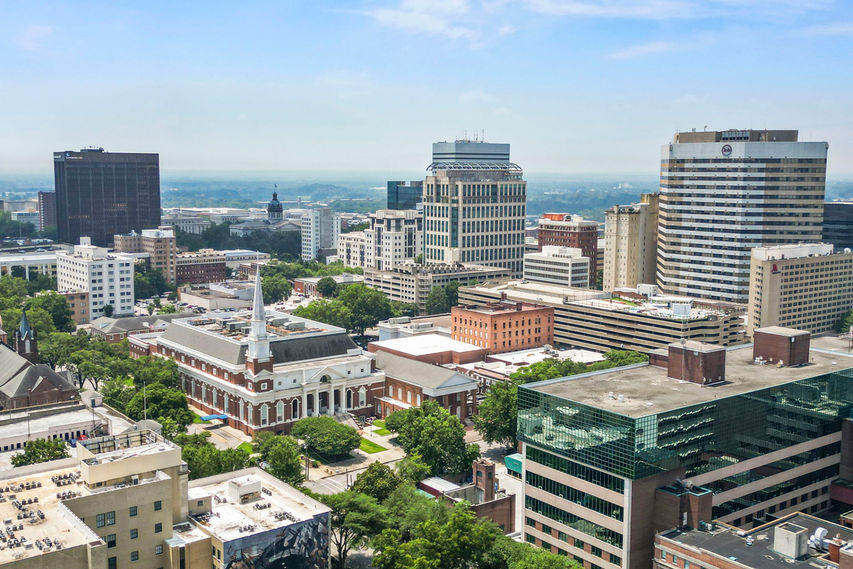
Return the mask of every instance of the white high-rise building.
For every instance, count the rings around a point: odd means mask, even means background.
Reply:
[[[315,259],[322,255],[333,254],[340,231],[340,216],[336,214],[327,206],[308,210],[302,217],[301,241],[302,245],[301,258],[308,261]]]
[[[108,253],[106,248],[93,246],[88,237],[80,237],[81,244],[74,246],[73,252],[61,251],[57,253],[57,291],[84,291],[89,293],[89,319],[93,320],[104,315],[104,306],[111,305],[115,316],[134,315],[134,258],[127,255]]]
[[[750,253],[752,248],[803,242],[812,243],[821,241],[827,149],[826,142],[798,142],[798,131],[729,130],[712,132],[680,132],[675,135],[672,144],[663,145],[661,159],[661,188],[658,231],[657,283],[665,293],[746,304],[749,295]]]
[[[385,209],[369,214],[370,227],[361,232],[343,233],[337,237],[337,256],[346,266],[384,270],[408,261],[414,260],[423,250],[423,219],[421,213],[415,210],[391,210]]]
[[[483,266],[505,268],[510,270],[513,277],[522,277],[525,239],[526,185],[521,167],[509,161],[509,144],[497,144],[466,140],[433,143],[433,161],[429,167],[431,174],[425,178],[423,199],[424,223],[424,258],[425,262],[454,263],[472,263]]]

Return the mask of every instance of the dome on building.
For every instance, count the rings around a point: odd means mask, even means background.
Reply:
[[[273,219],[280,219],[282,216],[283,208],[277,197],[277,192],[273,192],[272,200],[268,203],[267,210],[268,214],[268,218]]]

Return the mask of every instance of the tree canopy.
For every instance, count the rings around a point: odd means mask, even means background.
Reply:
[[[443,286],[434,286],[431,290],[427,298],[425,305],[425,310],[427,314],[436,314],[447,313],[450,309],[450,305],[446,290]]]
[[[372,463],[363,471],[358,474],[351,488],[354,491],[363,493],[373,497],[380,502],[384,502],[397,488],[405,482],[395,471],[385,464],[376,461]]]
[[[393,412],[386,420],[386,428],[398,434],[398,441],[408,455],[417,454],[434,475],[449,473],[463,473],[469,470],[474,460],[480,456],[479,446],[475,444],[466,444],[464,438],[465,433],[463,425],[458,418],[450,413],[436,402],[427,400],[420,406]]]
[[[219,451],[209,439],[211,435],[207,431],[193,435],[181,434],[174,436],[173,441],[181,448],[182,459],[187,463],[190,473],[190,479],[202,478],[226,472],[230,472],[251,466],[252,462],[248,453],[240,448],[231,448]]]
[[[66,447],[65,441],[61,439],[47,440],[49,439],[36,439],[28,442],[21,453],[12,456],[11,461],[12,466],[16,467],[45,462],[69,457]]]
[[[327,276],[322,278],[318,281],[316,285],[316,289],[319,294],[324,297],[331,297],[336,295],[338,288],[337,284],[332,277]]]
[[[303,479],[300,448],[298,441],[290,436],[277,435],[269,431],[260,431],[253,437],[253,450],[261,455],[261,460],[267,463],[267,470],[275,476],[291,484],[300,484]]]
[[[72,332],[77,328],[72,318],[72,311],[65,297],[52,290],[50,291],[45,291],[35,296],[27,302],[27,306],[28,312],[35,309],[39,309],[43,310],[50,315],[55,329],[64,332]]]
[[[329,416],[306,417],[297,421],[291,429],[291,435],[304,441],[308,450],[324,459],[333,459],[348,456],[351,451],[359,447],[361,437],[353,427],[341,423]]]
[[[352,491],[345,491],[337,494],[320,496],[324,503],[330,508],[331,541],[338,554],[338,567],[342,568],[346,567],[346,560],[351,549],[365,546],[370,538],[376,535],[386,527],[386,512],[376,499],[368,495]]]

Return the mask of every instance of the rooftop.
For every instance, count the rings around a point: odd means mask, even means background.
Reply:
[[[656,414],[692,405],[775,386],[853,367],[853,355],[812,349],[808,365],[778,368],[770,365],[756,365],[752,357],[752,345],[748,344],[727,349],[725,382],[712,386],[704,386],[668,377],[666,368],[643,364],[639,364],[529,384],[524,387],[596,408],[631,417],[639,417]],[[611,393],[622,397],[610,397]]]
[[[472,305],[470,306],[459,306],[458,308],[469,312],[473,312],[486,315],[492,315],[519,312],[533,312],[552,308],[539,305],[515,301],[504,301],[491,302],[481,306]]]
[[[817,256],[823,256],[833,254],[834,248],[833,244],[823,243],[804,243],[802,244],[790,244],[778,245],[767,247],[759,247],[752,249],[752,258],[763,261],[792,259]]]
[[[257,468],[251,468],[190,482],[188,491],[190,502],[210,496],[212,500],[210,513],[201,513],[192,517],[195,523],[205,531],[225,542],[304,521],[329,512],[329,508],[292,487]]]
[[[463,352],[480,351],[484,349],[472,344],[451,339],[449,337],[437,334],[423,334],[412,336],[380,341],[375,342],[371,342],[371,345],[379,349],[386,349],[409,354],[414,356],[418,356],[442,352]]]
[[[853,531],[840,525],[831,523],[804,513],[794,513],[746,532],[718,523],[713,531],[697,529],[686,531],[674,530],[662,533],[661,537],[692,548],[702,549],[727,560],[734,561],[743,566],[756,569],[777,569],[782,566],[789,566],[806,568],[827,567],[826,563],[830,562],[826,551],[819,551],[810,545],[806,556],[795,560],[777,553],[774,548],[774,532],[776,527],[788,524],[805,528],[811,537],[820,527],[827,530],[827,538],[834,538],[837,534],[844,542],[853,539]]]

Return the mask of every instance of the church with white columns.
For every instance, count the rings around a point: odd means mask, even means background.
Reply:
[[[329,415],[341,418],[347,415],[370,416],[378,414],[377,399],[383,395],[385,377],[383,372],[375,370],[372,357],[355,344],[344,329],[264,308],[260,276],[256,276],[253,310],[230,312],[214,312],[175,319],[167,329],[155,339],[131,339],[131,352],[139,354],[144,344],[145,352],[173,359],[180,369],[183,389],[191,404],[209,413],[226,415],[228,424],[251,435],[260,430],[288,433],[293,422],[303,417]]]

